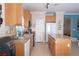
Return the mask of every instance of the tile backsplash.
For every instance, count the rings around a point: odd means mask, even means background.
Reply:
[[[0,37],[3,36],[8,35],[6,34],[10,34],[14,32],[15,32],[15,27],[13,26],[7,26],[1,25],[0,30]]]
[[[6,35],[5,34],[8,29],[8,28],[2,25],[1,24],[0,31],[0,36]]]

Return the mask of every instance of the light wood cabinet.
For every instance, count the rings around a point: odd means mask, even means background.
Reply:
[[[52,40],[54,39],[49,36],[48,37],[48,43],[50,51],[52,55],[55,55],[55,40]]]
[[[50,23],[54,22],[55,24],[56,20],[56,16],[45,16],[45,21],[48,22],[52,22]]]
[[[5,25],[21,25],[22,23],[21,24],[22,20],[22,4],[16,3],[6,3],[4,4],[5,10]]]
[[[16,56],[24,56],[24,44],[23,40],[17,40],[16,45],[15,43],[16,49]]]
[[[31,21],[31,15],[29,11],[23,8],[23,12],[24,22],[24,27],[27,28],[28,28],[29,22],[30,19]]]
[[[30,54],[30,39],[26,40],[28,41],[24,40],[17,40],[16,45],[15,43],[16,49],[16,56],[29,56]]]
[[[49,48],[51,52],[52,55],[55,56],[69,56],[71,53],[71,39],[69,38],[64,38],[66,37],[60,38],[55,38],[49,35],[48,38],[48,42]],[[55,37],[56,37],[56,36],[55,35]]]
[[[26,9],[24,9],[21,3],[6,3],[4,4],[5,10],[5,25],[22,25],[22,17],[23,15],[24,23],[24,27],[27,28],[28,28],[29,23],[29,19],[31,22],[31,16],[30,12]]]
[[[22,25],[22,14],[23,16],[22,12],[23,14],[23,9],[22,4],[16,4],[16,25]]]
[[[33,35],[30,37],[31,38],[27,40],[27,39],[22,40],[24,39],[16,40],[15,47],[16,45],[16,56],[27,56],[31,55],[31,54],[33,47]]]

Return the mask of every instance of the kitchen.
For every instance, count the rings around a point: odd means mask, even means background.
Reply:
[[[72,44],[71,42],[72,38],[68,36],[64,36],[63,34],[64,26],[63,28],[64,24],[64,14],[65,14],[64,10],[68,12],[70,12],[71,9],[66,10],[69,4],[61,4],[45,3],[22,3],[24,4],[20,3],[5,3],[0,5],[3,7],[0,7],[1,9],[1,15],[0,15],[2,19],[1,21],[0,19],[0,45],[1,43],[0,50],[1,48],[0,53],[0,55],[7,56],[37,56],[35,55],[40,56],[53,56],[51,55],[59,56],[68,55],[66,56],[72,55],[71,52],[71,44]],[[73,10],[74,12],[78,11],[74,8],[76,7],[72,7],[73,9],[71,13],[69,14],[72,14]],[[55,8],[60,8],[61,6],[62,10],[61,9],[57,9]],[[75,4],[70,4],[73,5],[77,5]],[[63,5],[65,6],[63,9]],[[71,7],[70,5],[69,9]],[[77,14],[79,13],[74,13]],[[78,42],[77,39],[76,41]],[[53,7],[53,11],[52,9]],[[74,11],[75,9],[76,11]],[[62,53],[61,51],[62,49]],[[40,7],[41,6],[43,7]],[[38,8],[39,7],[41,8]],[[47,11],[49,12],[46,12]]]

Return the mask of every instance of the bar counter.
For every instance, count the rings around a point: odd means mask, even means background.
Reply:
[[[49,48],[52,54],[52,55],[57,56],[69,56],[71,52],[71,38],[67,36],[65,36],[58,34],[56,34],[52,35],[54,34],[49,34],[48,37],[48,42]]]

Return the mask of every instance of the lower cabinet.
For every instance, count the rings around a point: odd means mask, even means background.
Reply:
[[[62,38],[56,38],[56,39],[53,37],[49,35],[48,38],[48,43],[50,51],[53,56],[69,56],[71,53],[71,39],[69,38],[64,37]]]
[[[55,55],[55,40],[52,40],[54,39],[49,36],[48,37],[48,43],[50,51],[52,55]]]
[[[24,41],[22,40],[16,40],[15,47],[16,45],[16,56],[24,56]]]
[[[33,40],[32,39],[28,39],[28,41],[22,40],[17,40],[16,43],[16,56],[30,56],[33,46]]]

